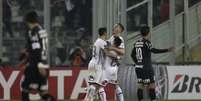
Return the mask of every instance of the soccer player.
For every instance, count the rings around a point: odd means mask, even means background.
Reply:
[[[124,30],[124,28],[122,24],[121,23],[117,23],[116,25],[115,23],[113,30],[113,34],[109,40],[108,40],[111,45],[115,44],[114,43],[115,36],[118,36],[121,40],[121,44],[117,47],[112,46],[108,48],[110,51],[115,51],[118,55],[118,56],[122,57],[123,56],[125,52],[124,47],[125,47],[124,44],[124,40],[122,36],[121,35],[121,34]],[[124,101],[124,98],[122,90],[119,85],[118,82],[117,77],[115,81],[114,79],[113,82],[114,83],[108,82],[114,85],[115,91],[115,92],[117,96],[120,101]],[[99,91],[99,96],[100,94],[101,101],[106,101],[106,94],[103,88],[100,88]],[[118,65],[117,68],[116,72],[118,72]]]
[[[103,71],[103,67],[105,56],[105,52],[107,52],[106,46],[107,46],[106,40],[107,36],[107,32],[106,28],[99,28],[98,32],[99,34],[99,38],[95,41],[93,45],[92,58],[89,63],[88,67],[89,73],[90,71],[89,80],[89,87],[86,95],[84,100],[87,101],[93,101],[94,97],[96,94],[96,92],[102,84],[101,83],[101,79]]]
[[[48,57],[47,56],[48,51],[47,48],[48,44],[48,40],[47,36],[48,36],[47,32],[43,29],[39,23],[37,13],[34,11],[30,11],[32,12],[27,13],[24,20],[27,25],[29,29],[27,33],[28,35],[28,42],[26,46],[26,51],[28,58],[27,56],[28,61],[27,66],[24,71],[24,78],[21,85],[22,91],[21,90],[22,97],[22,101],[30,101],[29,96],[30,91],[33,90],[37,90],[41,97],[43,101],[56,101],[56,99],[52,96],[49,93],[48,95],[47,80],[48,74],[46,70],[49,66],[47,62]]]
[[[119,37],[122,41],[121,45],[118,47],[110,47],[110,50],[112,50],[116,51],[119,55],[123,56],[125,54],[125,50],[124,47],[125,49],[124,41],[123,37],[121,35],[124,30],[124,26],[120,23],[118,23],[114,25],[113,31],[112,35],[108,41],[112,44],[114,43],[114,36],[119,36]]]
[[[152,101],[156,101],[155,86],[155,81],[153,68],[151,62],[151,53],[163,53],[173,51],[174,49],[175,48],[171,47],[167,49],[159,49],[153,48],[151,42],[148,40],[150,32],[150,28],[147,26],[143,26],[140,31],[142,36],[142,38],[138,40],[134,43],[134,47],[132,51],[131,56],[136,65],[136,69],[135,69],[138,81],[138,87],[137,91],[138,101],[143,101],[143,90],[145,86],[147,86],[149,90],[149,96],[151,100]]]
[[[106,95],[102,95],[105,94],[104,88],[102,87],[104,87],[109,83],[116,85],[117,83],[117,75],[119,62],[118,61],[121,57],[116,53],[118,52],[112,51],[110,49],[109,53],[113,55],[110,55],[106,56],[104,66],[103,74],[102,78],[102,82],[106,82],[105,83],[104,85],[100,87],[99,92],[100,97],[102,101],[106,101]],[[122,41],[119,36],[114,36],[114,44],[113,42],[112,47],[119,47],[121,45]]]

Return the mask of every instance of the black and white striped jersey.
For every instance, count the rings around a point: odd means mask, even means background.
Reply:
[[[48,35],[46,31],[47,30],[44,30],[41,26],[37,26],[32,29],[28,31],[28,38],[27,42],[28,40],[26,47],[29,54],[29,63],[38,64],[40,62],[44,64],[47,64],[48,62]]]

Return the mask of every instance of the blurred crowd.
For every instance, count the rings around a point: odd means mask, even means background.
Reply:
[[[86,67],[91,56],[90,55],[90,50],[91,52],[90,46],[92,39],[92,1],[90,0],[51,0],[51,34],[52,38],[49,40],[53,40],[50,43],[52,47],[51,48],[50,54],[52,55],[51,58],[51,63],[58,66],[66,66],[70,67],[71,66]]]
[[[50,34],[49,32],[50,40],[50,62],[52,66],[65,66],[72,67],[70,66],[86,67],[91,56],[90,52],[91,52],[90,46],[92,43],[92,0],[50,0]],[[2,9],[3,7],[3,40],[8,39],[23,38],[27,37],[25,31],[26,27],[23,21],[23,17],[25,13],[31,10],[35,10],[39,15],[43,26],[44,19],[44,0],[2,0],[3,4]],[[148,25],[148,5],[146,2],[145,4],[133,9],[129,10],[127,13],[127,27],[128,33],[133,32],[139,30],[139,26],[143,24]],[[153,0],[153,25],[156,26],[160,24],[169,19],[169,0]],[[175,0],[176,14],[178,14],[184,10],[184,0]],[[127,0],[127,8],[131,7],[136,4],[141,2],[144,0]],[[197,3],[201,1],[201,0],[189,0],[189,7],[190,7]],[[5,43],[12,43],[10,42],[4,41],[4,47],[8,47],[8,48],[12,53],[12,46]],[[20,47],[16,47],[16,51]],[[9,58],[13,58],[11,54]],[[7,41],[12,41],[11,39]],[[5,51],[9,52],[9,50]]]
[[[92,1],[90,0],[50,0],[50,31],[49,35],[50,45],[50,62],[52,66],[66,66],[70,67],[74,66],[79,67],[86,67],[90,58],[90,50],[91,52],[90,46],[92,39]],[[25,13],[34,10],[38,13],[40,17],[39,19],[43,26],[44,20],[44,15],[43,17],[44,9],[44,0],[3,0],[3,37],[4,39],[8,39],[25,38],[26,36],[26,27],[24,23],[23,22],[23,17]],[[8,47],[10,46],[6,46],[4,47]],[[12,55],[11,57],[8,58],[12,58]],[[24,45],[26,44],[21,44]],[[5,48],[8,49],[10,48]]]

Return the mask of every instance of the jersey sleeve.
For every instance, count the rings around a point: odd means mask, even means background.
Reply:
[[[100,45],[101,49],[105,49],[107,45],[107,42],[105,41],[101,41]]]
[[[119,48],[123,48],[124,49],[125,48],[124,39],[121,37],[120,37],[122,41],[122,42],[119,47]]]
[[[168,52],[168,49],[159,49],[153,48],[151,42],[146,42],[146,45],[151,52],[156,53],[163,53]]]
[[[45,65],[48,65],[48,35],[46,31],[45,30],[41,30],[37,33],[39,33],[40,42],[41,46],[41,55],[40,58],[41,56],[41,61],[40,62],[42,66],[43,64],[45,69],[46,68],[47,68]]]

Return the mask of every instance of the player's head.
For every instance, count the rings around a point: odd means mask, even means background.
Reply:
[[[27,24],[31,24],[38,23],[39,22],[38,18],[38,14],[34,11],[32,11],[28,12],[25,16],[24,20]]]
[[[113,34],[118,34],[123,32],[124,30],[124,26],[120,23],[118,23],[114,25],[113,30]]]
[[[119,47],[121,45],[122,41],[119,36],[114,36],[114,43],[113,43],[115,47]]]
[[[100,28],[99,27],[98,32],[100,37],[105,36],[107,36],[107,29],[104,27]]]
[[[141,35],[144,37],[148,36],[150,32],[150,30],[149,26],[142,26],[140,30]]]

